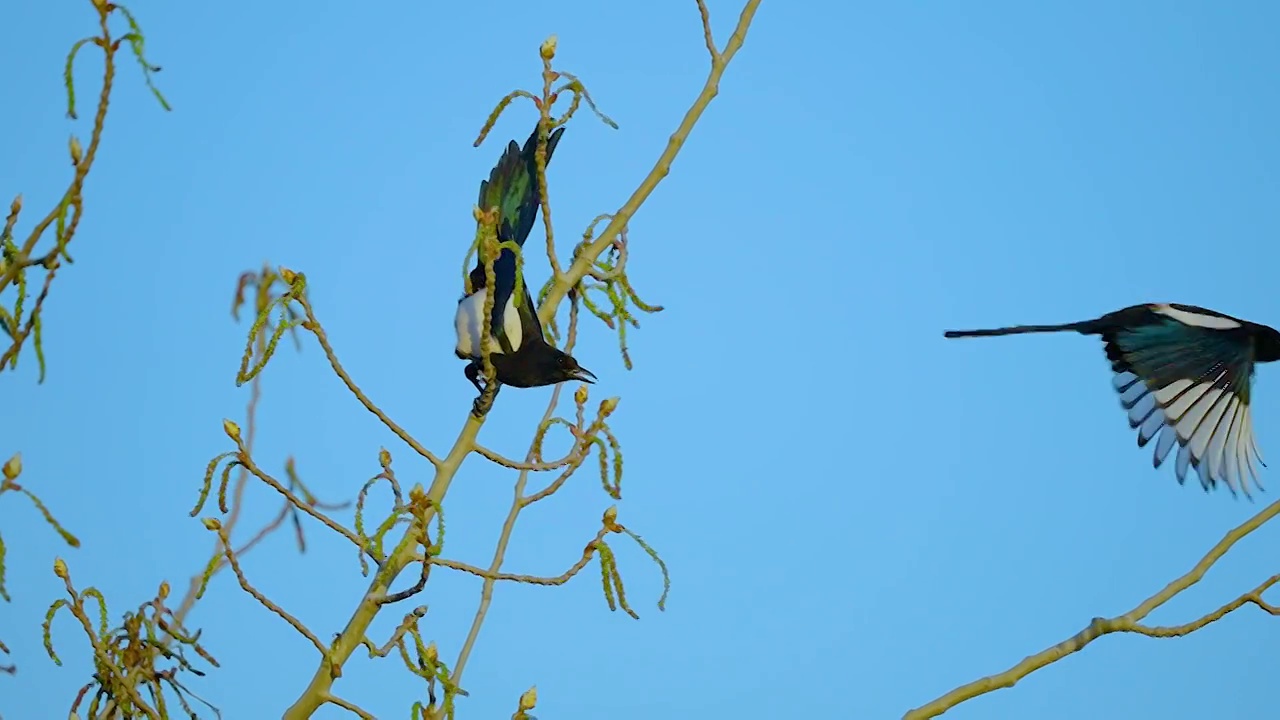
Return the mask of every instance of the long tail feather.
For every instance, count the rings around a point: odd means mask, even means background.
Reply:
[[[522,149],[513,139],[491,172],[488,181],[481,181],[478,205],[483,209],[497,206],[501,212],[498,230],[499,240],[513,240],[522,247],[533,227],[540,205],[541,197],[535,157],[539,129],[536,125]],[[549,164],[564,130],[563,126],[553,131],[547,139],[545,160]]]
[[[948,338],[979,337],[987,337],[1020,334],[1071,331],[1086,333],[1094,331],[1094,321],[1084,321],[1071,323],[1048,325],[1021,325],[990,329],[962,330],[953,330],[945,331],[944,336]]]
[[[522,148],[512,139],[486,181],[481,181],[478,204],[481,209],[499,208],[498,241],[513,241],[522,248],[533,227],[545,193],[538,174],[536,156],[540,128],[536,126]],[[496,338],[505,338],[504,314],[507,303],[515,291],[518,269],[516,254],[509,248],[503,248],[493,265],[496,286],[492,290],[494,312],[490,318],[492,335]],[[487,281],[484,264],[477,252],[476,265],[470,272],[471,288],[485,287]],[[545,162],[549,164],[564,130],[561,126],[551,132],[545,143]],[[516,299],[522,312],[527,312],[532,306],[527,282],[521,296]]]

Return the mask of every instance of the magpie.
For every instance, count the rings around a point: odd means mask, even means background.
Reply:
[[[1259,490],[1258,465],[1265,467],[1256,443],[1250,409],[1252,380],[1255,363],[1280,361],[1280,331],[1198,306],[1174,303],[1133,305],[1091,320],[1053,325],[1026,325],[980,330],[945,331],[946,338],[983,337],[1029,333],[1072,331],[1101,337],[1114,374],[1113,384],[1128,415],[1130,427],[1138,430],[1137,445],[1143,447],[1160,433],[1153,453],[1153,466],[1158,469],[1176,443],[1179,447],[1176,463],[1177,482],[1184,483],[1188,467],[1194,467],[1206,493],[1222,481],[1234,495],[1238,488],[1249,498],[1249,479]]]
[[[503,248],[493,265],[495,279],[492,316],[490,320],[490,358],[496,372],[496,384],[487,392],[480,380],[483,366],[481,352],[481,324],[487,292],[484,262],[479,259],[469,275],[472,291],[459,299],[455,319],[457,338],[455,353],[458,358],[469,361],[464,373],[481,394],[474,408],[477,415],[483,415],[502,384],[525,388],[551,385],[570,380],[592,383],[596,379],[594,374],[580,366],[574,358],[548,343],[525,278],[520,303],[516,301],[517,258],[511,248]],[[522,248],[535,223],[542,197],[535,159],[539,131],[536,127],[522,148],[511,141],[486,181],[481,181],[478,204],[482,209],[499,208],[497,242],[513,241]],[[545,153],[548,164],[564,131],[562,126],[548,136]]]

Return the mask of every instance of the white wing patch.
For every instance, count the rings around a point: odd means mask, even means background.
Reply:
[[[1138,446],[1143,447],[1160,433],[1153,456],[1154,467],[1160,467],[1176,442],[1179,448],[1176,464],[1177,479],[1183,483],[1189,466],[1195,468],[1205,489],[1223,481],[1234,493],[1237,489],[1250,496],[1250,482],[1259,489],[1258,466],[1264,465],[1254,438],[1250,408],[1231,389],[1214,386],[1228,370],[1221,364],[1199,381],[1181,379],[1153,391],[1134,373],[1126,371],[1116,373],[1113,382],[1129,415],[1130,426],[1138,430]]]
[[[1158,313],[1189,326],[1218,330],[1228,330],[1242,327],[1241,323],[1231,319],[1219,316],[1202,314],[1175,308],[1167,304],[1155,305],[1153,310]]]
[[[483,288],[471,295],[465,297],[459,301],[455,317],[455,328],[457,336],[456,353],[460,356],[471,358],[479,358],[481,341],[484,306],[488,289]],[[514,292],[507,302],[503,315],[503,325],[506,336],[514,352],[519,349],[522,341],[522,327],[516,306]],[[490,354],[502,354],[503,350],[497,338],[490,336]]]

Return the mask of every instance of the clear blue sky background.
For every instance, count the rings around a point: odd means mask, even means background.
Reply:
[[[466,678],[462,718],[508,717],[523,689],[538,684],[541,718],[889,718],[1072,635],[1094,616],[1123,613],[1178,575],[1261,504],[1179,485],[1134,445],[1097,340],[1065,335],[949,343],[943,328],[1078,320],[1146,300],[1196,303],[1262,322],[1280,323],[1275,296],[1280,107],[1280,7],[1267,3],[802,3],[765,0],[747,43],[669,176],[632,223],[632,278],[645,297],[668,308],[631,335],[636,370],[624,371],[608,330],[591,326],[577,354],[602,380],[593,393],[623,397],[615,423],[628,459],[620,518],[659,548],[674,574],[668,611],[658,613],[659,573],[636,547],[616,544],[638,620],[607,611],[594,567],[564,589],[501,587]],[[131,63],[123,64],[102,153],[86,191],[87,213],[45,317],[49,380],[36,386],[33,356],[4,380],[3,449],[23,451],[26,481],[85,543],[68,551],[21,501],[0,502],[12,602],[0,611],[0,631],[21,671],[0,680],[0,710],[8,720],[59,718],[89,670],[79,630],[65,617],[55,627],[64,668],[44,659],[37,625],[59,590],[51,560],[64,555],[78,584],[102,587],[116,617],[169,579],[179,591],[206,560],[212,537],[189,516],[207,459],[229,448],[220,418],[241,417],[249,389],[233,385],[246,327],[228,316],[236,275],[270,260],[308,273],[316,308],[346,366],[377,402],[435,451],[448,450],[472,401],[450,328],[477,187],[507,139],[526,137],[535,113],[516,105],[479,150],[470,145],[495,101],[514,87],[536,87],[538,43],[558,32],[560,67],[580,73],[619,131],[579,115],[551,166],[555,216],[565,250],[592,216],[618,208],[650,167],[701,85],[708,65],[693,1],[653,3],[178,3],[134,2],[174,113],[160,112]],[[1273,713],[1280,622],[1248,608],[1185,640],[1109,637],[1018,684],[960,707],[948,718],[1247,718]],[[69,44],[94,26],[87,0],[7,3],[1,13],[0,200],[25,193],[24,231],[66,183],[66,134],[89,129],[64,119],[60,69]],[[288,454],[323,498],[351,498],[388,446],[404,480],[429,481],[428,469],[355,403],[309,341],[300,355],[287,347],[266,371],[258,461],[277,471]],[[275,717],[302,689],[318,663],[310,644],[221,575],[191,618],[224,666],[193,685],[233,719]],[[301,557],[282,534],[244,561],[253,582],[325,638],[341,628],[366,586],[351,551],[313,526]],[[507,568],[555,575],[575,559],[609,501],[585,472],[562,495],[523,516]],[[487,564],[514,477],[472,458],[449,494],[449,555]],[[1198,586],[1150,618],[1169,625],[1197,617],[1275,573],[1280,525],[1255,533]],[[354,659],[335,688],[379,717],[404,717],[422,687],[393,661]],[[438,572],[429,589],[426,629],[452,661],[477,601],[479,582]],[[505,392],[481,439],[506,454],[521,454],[550,389]],[[1254,415],[1264,456],[1280,457],[1280,379],[1261,367]],[[101,65],[86,51],[78,74],[86,109]],[[710,5],[722,43],[738,14],[736,1]],[[274,514],[275,498],[252,487],[250,520]],[[402,611],[395,608],[374,626],[384,638]]]

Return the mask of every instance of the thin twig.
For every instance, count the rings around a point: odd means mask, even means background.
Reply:
[[[416,608],[405,616],[402,621],[393,632],[388,641],[381,647],[377,647],[367,637],[362,640],[362,645],[366,647],[372,656],[385,657],[398,645],[405,634],[409,632],[426,613],[429,609],[424,605]]]
[[[279,481],[260,468],[248,454],[242,450],[236,457],[239,462],[253,475],[284,496],[289,504],[320,522],[330,529],[351,541],[357,548],[366,549],[365,544],[359,536],[341,524],[315,509],[314,505],[299,498]]]
[[[468,573],[493,582],[505,581],[542,586],[556,586],[563,585],[586,567],[596,552],[596,543],[602,540],[610,531],[603,528],[585,547],[581,558],[560,575],[549,577],[493,571],[493,565],[487,570],[469,564],[442,558],[431,558],[431,563]],[[454,683],[460,679],[455,672]],[[465,659],[460,656],[459,663]]]
[[[529,461],[523,462],[510,459],[478,444],[473,448],[476,453],[497,464],[510,469],[538,472],[549,471],[561,468],[571,463],[575,455],[573,452],[558,460],[547,462],[539,462]]]
[[[49,293],[53,281],[60,266],[60,262],[55,258],[52,266],[46,273],[41,290],[24,326],[14,337],[11,345],[0,357],[0,369],[4,368],[20,350],[28,336],[34,331],[36,326],[40,321],[43,305]],[[15,318],[15,323],[20,319]]]
[[[710,24],[710,19],[709,12],[705,4],[704,0],[697,0],[697,5],[700,13],[704,35],[705,43],[711,59],[713,63],[720,59],[721,55],[717,49],[714,41],[713,34]]]
[[[246,408],[246,431],[244,442],[246,452],[252,452],[256,437],[256,421],[257,407],[261,397],[260,376],[255,376],[251,382],[251,392]],[[191,577],[186,592],[174,614],[178,627],[184,627],[186,617],[194,606],[198,595],[206,580],[203,571]],[[229,538],[238,523],[243,501],[243,491],[249,476],[247,468],[241,465],[236,479],[233,494],[233,500],[225,526]],[[222,537],[219,533],[215,542],[214,554],[223,554]],[[258,340],[260,348],[265,349],[266,334],[260,334]],[[226,566],[225,558],[214,570],[215,574]],[[281,512],[281,517],[289,511],[287,503]],[[245,552],[253,545],[244,548]]]
[[[1253,590],[1225,604],[1216,610],[1194,621],[1180,625],[1151,627],[1140,624],[1134,624],[1129,631],[1155,638],[1164,638],[1184,636],[1220,619],[1229,613],[1248,604],[1253,604],[1271,615],[1280,615],[1280,609],[1264,600],[1261,595],[1280,580],[1280,573],[1270,577]]]
[[[249,582],[244,574],[230,545],[230,541],[223,528],[214,526],[216,531],[221,537],[224,554],[242,589],[253,597],[262,605],[283,619],[301,634],[312,642],[322,656],[326,654],[327,650],[321,641],[302,623],[259,591]]]
[[[322,327],[317,320],[309,300],[304,295],[296,298],[307,316],[303,327],[315,335],[332,368],[348,389],[368,411],[375,415],[388,429],[434,466],[439,468],[442,461],[422,445],[389,417],[363,393],[340,363]]]
[[[353,703],[337,696],[331,694],[326,697],[327,702],[347,710],[355,714],[363,720],[376,720],[376,717]]]

